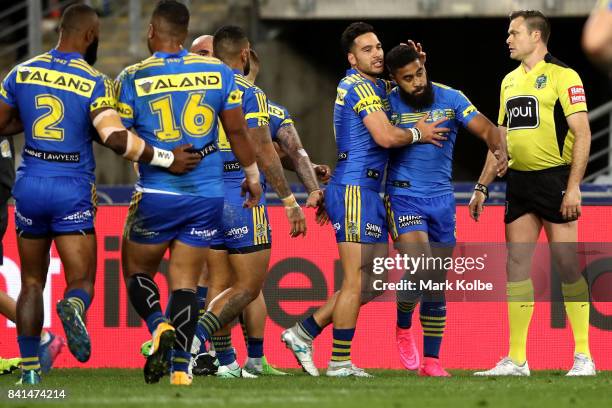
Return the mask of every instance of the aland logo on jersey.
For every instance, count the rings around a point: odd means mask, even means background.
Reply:
[[[166,92],[181,91],[189,91],[215,89],[222,89],[222,80],[220,72],[201,72],[199,73],[192,73],[165,75],[160,75],[142,78],[135,80],[136,92],[138,96],[144,96],[157,94]],[[232,97],[237,101],[239,98],[237,94]]]
[[[19,68],[16,77],[17,83],[40,85],[66,91],[72,92],[85,97],[91,97],[95,85],[95,81],[74,74],[37,67],[24,66]]]

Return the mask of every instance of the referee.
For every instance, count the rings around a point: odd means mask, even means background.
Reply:
[[[534,308],[534,292],[530,274],[532,257],[542,226],[549,241],[554,268],[560,272],[566,312],[572,327],[575,342],[574,363],[567,376],[596,375],[595,367],[590,354],[588,338],[589,320],[588,285],[579,272],[576,252],[577,232],[577,221],[581,213],[581,200],[580,185],[588,161],[591,135],[589,127],[585,94],[581,79],[576,72],[550,54],[547,45],[551,30],[548,19],[539,11],[514,11],[510,16],[507,43],[511,58],[521,64],[503,79],[500,92],[500,108],[498,124],[506,142],[509,161],[504,224],[508,244],[507,277],[508,314],[510,334],[508,356],[504,358],[491,370],[475,373],[476,375],[495,376],[505,375],[526,376],[530,374],[526,356],[527,334]],[[470,214],[477,221],[487,195],[487,186],[495,177],[495,159],[490,153],[470,203]]]

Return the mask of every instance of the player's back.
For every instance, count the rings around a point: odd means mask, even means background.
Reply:
[[[246,122],[248,128],[254,128],[262,126],[268,126],[270,123],[270,116],[268,112],[268,104],[266,95],[261,89],[249,81],[238,71],[234,69],[234,76],[236,85],[240,93]],[[240,194],[241,190],[241,184],[245,177],[245,175],[236,157],[231,150],[231,146],[224,132],[220,132],[218,143],[223,163],[223,178],[226,190],[225,199],[235,203],[242,203],[243,199]],[[265,196],[262,194],[261,203],[265,202]],[[262,182],[265,188],[265,180],[262,173]]]
[[[389,193],[425,197],[448,194],[453,192],[452,182],[452,166],[454,146],[456,142],[456,137],[460,126],[465,126],[477,114],[477,110],[465,96],[459,91],[438,83],[432,83],[433,101],[431,105],[417,110],[403,101],[397,86],[389,93],[389,102],[391,106],[393,124],[402,128],[413,128],[419,120],[428,114],[427,122],[432,122],[445,117],[449,119],[440,125],[451,130],[446,134],[447,140],[443,141],[441,147],[430,144],[417,144],[391,149],[390,154],[386,191]]]
[[[22,163],[17,173],[38,176],[69,176],[94,179],[95,163],[92,150],[92,137],[94,129],[91,123],[90,112],[106,106],[114,107],[113,84],[101,74],[86,63],[78,53],[65,53],[53,49],[15,67],[6,78],[0,92],[4,101],[17,108],[24,127],[25,141]]]
[[[386,83],[379,79],[375,84],[359,75],[355,69],[347,70],[347,76],[340,81],[337,90],[337,96],[334,107],[334,126],[337,149],[337,164],[331,179],[332,183],[344,185],[357,185],[379,191],[388,157],[387,150],[378,145],[371,136],[363,121],[366,116],[374,111],[381,110],[388,112],[387,93]]]
[[[203,159],[194,170],[183,175],[175,175],[159,167],[143,164],[139,166],[140,176],[138,185],[140,189],[207,197],[223,197],[222,167],[217,145],[219,123],[218,116],[221,111],[240,106],[240,96],[235,89],[233,74],[229,68],[216,59],[189,53],[184,50],[174,54],[157,52],[151,57],[124,70],[117,78],[118,110],[126,127],[133,127],[140,136],[153,146],[169,150],[183,144],[190,143],[203,154]]]

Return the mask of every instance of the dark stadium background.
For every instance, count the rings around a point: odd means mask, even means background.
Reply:
[[[504,18],[365,20],[374,26],[386,52],[396,44],[409,38],[422,43],[427,53],[427,70],[431,79],[463,91],[483,114],[496,123],[499,106],[499,87],[504,76],[519,64],[511,60],[505,43],[508,19]],[[324,74],[341,78],[348,66],[339,44],[340,35],[351,20],[311,20],[295,21],[266,21],[263,27],[280,29],[279,39],[284,41],[314,64]],[[585,18],[553,18],[549,51],[556,57],[577,71],[583,79],[590,109],[594,108],[612,99],[609,79],[589,62],[582,51],[580,41]],[[461,130],[455,152],[454,181],[472,181],[478,178],[483,163],[486,147],[475,137]],[[606,164],[605,156],[602,161],[595,161],[588,170],[593,171]],[[592,150],[607,144],[607,139],[593,145]]]

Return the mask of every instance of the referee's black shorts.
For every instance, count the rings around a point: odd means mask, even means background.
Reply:
[[[509,169],[507,176],[506,203],[504,221],[507,225],[525,214],[532,213],[549,222],[560,224],[570,222],[563,219],[560,209],[564,194],[566,189],[571,166],[567,165],[536,171],[520,171]]]

